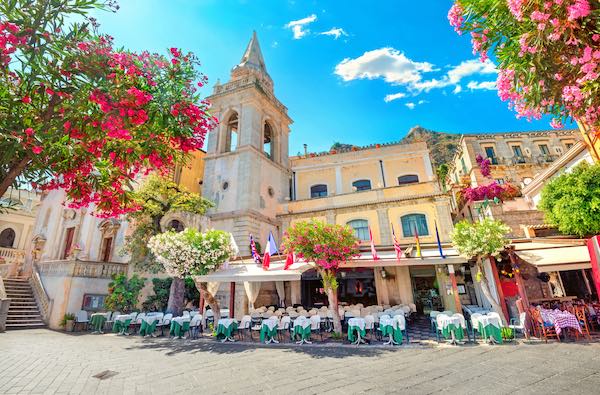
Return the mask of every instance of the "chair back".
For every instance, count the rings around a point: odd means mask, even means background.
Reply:
[[[239,328],[242,329],[249,329],[251,326],[252,321],[252,317],[249,315],[244,315],[241,320],[240,323]]]
[[[317,315],[314,315],[310,317],[311,326],[311,330],[315,330],[320,328],[321,317]]]
[[[189,311],[185,310],[182,312],[182,316],[185,317],[189,317],[191,316]]]
[[[519,315],[519,326],[523,328],[526,326],[526,319],[527,315],[526,312],[521,312]]]
[[[369,314],[364,317],[365,323],[365,329],[374,329],[375,318],[374,316]]]
[[[291,318],[288,316],[283,316],[280,321],[279,324],[278,329],[286,330],[289,329],[291,321]]]
[[[463,315],[459,313],[456,313],[451,316],[454,317],[459,318],[461,327],[464,329],[466,329],[466,324],[465,319]]]
[[[141,323],[144,319],[146,317],[146,313],[140,313],[138,314],[137,315],[135,321],[137,324],[141,324]]]
[[[117,316],[123,314],[120,312],[117,311],[113,312],[111,320],[113,321],[115,320]]]
[[[578,321],[580,321],[581,324],[587,325],[587,320],[585,312],[585,307],[581,306],[575,306],[574,309],[574,314],[576,317]]]
[[[441,313],[435,316],[437,326],[438,330],[441,330],[443,326],[442,323],[443,320],[448,318],[449,317],[447,314]]]
[[[448,316],[452,316],[454,313],[455,312],[448,310],[446,310],[441,313],[444,314]]]
[[[430,311],[430,313],[429,314],[431,318],[435,318],[440,314],[442,313],[438,311]]]
[[[206,318],[210,318],[214,317],[214,311],[213,313],[212,309],[207,309],[209,310],[206,310],[205,314]]]
[[[138,314],[137,312],[133,312],[129,314],[131,318],[131,322],[134,323],[136,322],[136,319]]]
[[[196,327],[200,326],[203,317],[199,314],[196,314],[192,316],[190,323],[190,327]],[[167,314],[166,316],[165,314],[165,320],[166,318]]]
[[[392,325],[394,326],[398,325],[396,326],[401,330],[405,330],[406,328],[406,321],[404,315],[397,315],[393,317],[393,320]]]
[[[390,315],[384,313],[384,314],[379,313],[379,318],[380,322],[382,320],[390,319],[391,318]]]
[[[482,316],[482,314],[480,313],[474,313],[470,315],[471,321],[471,327],[478,330],[479,326],[479,320]]]
[[[83,310],[79,310],[76,314],[76,321],[79,322],[84,322],[88,320],[88,316],[87,311]]]

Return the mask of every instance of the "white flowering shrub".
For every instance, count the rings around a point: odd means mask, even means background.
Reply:
[[[487,218],[482,221],[471,223],[465,220],[456,224],[451,235],[453,245],[460,255],[468,259],[477,257],[482,258],[489,256],[496,256],[507,245],[509,241],[506,236],[511,229],[506,225],[500,221]]]
[[[174,277],[184,277],[198,275],[204,275],[217,269],[234,254],[233,248],[230,241],[231,237],[229,233],[218,230],[209,230],[205,232],[201,232],[195,229],[188,228],[181,232],[168,231],[151,237],[148,243],[148,247],[164,267],[167,274]]]

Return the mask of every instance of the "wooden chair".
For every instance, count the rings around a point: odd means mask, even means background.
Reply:
[[[574,308],[574,312],[576,317],[579,322],[583,335],[587,336],[588,340],[591,340],[591,337],[589,329],[585,306],[575,306]],[[579,331],[576,330],[576,337],[578,341],[579,335]]]
[[[533,322],[538,325],[533,325],[538,327],[538,332],[544,339],[547,344],[548,340],[548,336],[555,336],[560,343],[560,336],[556,332],[554,325],[549,323],[544,322],[540,312],[535,308],[531,310],[532,318]]]

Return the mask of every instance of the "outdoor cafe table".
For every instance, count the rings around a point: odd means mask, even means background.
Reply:
[[[461,320],[459,317],[449,316],[438,316],[437,318],[440,325],[443,336],[447,339],[450,338],[450,343],[455,345],[463,339],[464,335],[463,329],[461,325]]]
[[[117,315],[114,322],[113,327],[113,332],[117,333],[117,331],[119,335],[130,335],[128,334],[130,333],[126,332],[129,327],[130,324],[132,319],[131,315],[125,314],[121,315]]]
[[[365,320],[362,318],[353,317],[348,320],[348,340],[353,344],[358,345],[366,342],[362,339],[367,335],[365,329],[366,325]]]
[[[562,329],[568,328],[572,328],[577,330],[582,333],[581,327],[579,322],[576,317],[576,316],[566,311],[541,309],[540,312],[543,320],[550,323],[554,325],[557,335],[561,335]]]
[[[311,324],[310,320],[306,319],[305,317],[301,316],[294,320],[293,335],[296,340],[300,336],[300,340],[295,343],[300,344],[305,344],[303,343],[311,344],[310,338],[311,332]]]
[[[185,332],[189,331],[190,323],[190,319],[189,315],[184,317],[176,317],[171,320],[169,335],[181,338]]]
[[[148,336],[153,334],[155,330],[160,317],[157,315],[146,315],[142,320],[140,327],[139,334],[142,336]]]
[[[229,318],[222,318],[218,320],[216,332],[217,339],[219,336],[223,336],[222,342],[230,341],[235,342],[233,338],[233,334],[236,329],[237,331],[237,321],[233,319]]]
[[[90,318],[90,322],[94,329],[93,334],[100,333],[104,333],[103,330],[102,330],[107,319],[107,313],[93,313]]]
[[[403,336],[399,321],[398,319],[384,317],[380,319],[379,326],[382,336],[389,336],[389,341],[383,344],[390,345],[396,345],[401,344],[403,340]]]
[[[274,338],[276,337],[279,323],[275,317],[270,319],[266,319],[262,321],[261,329],[260,334],[260,341],[268,344],[272,342],[275,343],[280,343]]]
[[[498,344],[503,344],[502,333],[501,328],[502,324],[498,316],[485,315],[478,318],[478,329],[483,339],[485,339],[491,344],[497,343]]]

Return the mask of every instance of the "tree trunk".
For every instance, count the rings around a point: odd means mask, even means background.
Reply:
[[[0,196],[3,196],[8,189],[14,182],[16,179],[23,171],[29,163],[31,159],[27,154],[26,156],[11,166],[11,167],[7,173],[5,178],[0,180]]]
[[[501,307],[492,296],[491,291],[489,286],[489,282],[486,276],[484,271],[482,259],[478,257],[477,262],[478,269],[481,274],[481,279],[480,283],[483,294],[491,305],[494,312],[498,313],[501,319],[504,326],[508,325],[505,317]]]
[[[197,282],[196,280],[196,285],[199,290],[203,296],[205,301],[211,308],[212,312],[213,310],[215,326],[220,318],[220,308],[218,302],[214,296],[209,292],[207,288],[206,283],[202,282]]]
[[[337,289],[333,289],[329,287],[326,288],[328,297],[329,307],[332,313],[334,329],[334,332],[341,335],[342,331],[342,326],[340,317],[338,309],[338,304]]]
[[[172,313],[174,317],[181,316],[183,311],[184,298],[185,294],[185,282],[183,278],[177,277],[173,277],[171,285],[170,290],[169,298],[167,308],[167,313]]]

